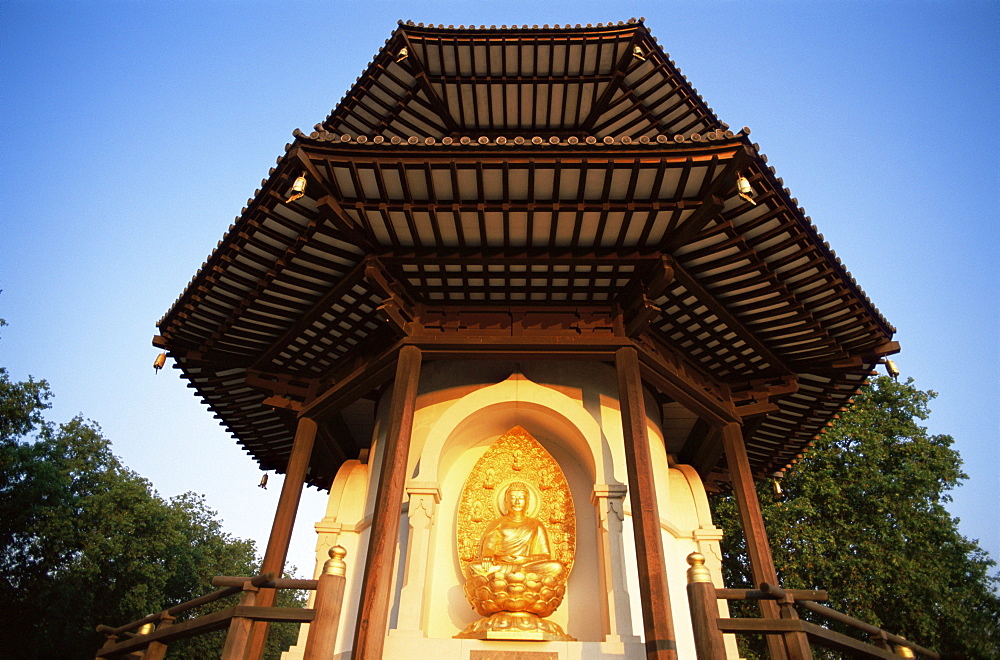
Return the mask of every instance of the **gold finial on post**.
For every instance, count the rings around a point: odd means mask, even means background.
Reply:
[[[322,573],[319,577],[313,606],[314,616],[307,635],[303,660],[325,660],[334,656],[346,582],[346,549],[339,545],[335,545],[328,550],[329,558],[324,564]]]
[[[914,658],[916,657],[912,649],[906,646],[900,645],[895,645],[895,655],[899,657],[908,658]]]
[[[155,630],[155,623],[149,622],[142,625],[137,631],[136,635],[145,635],[149,634]]]
[[[698,660],[713,660],[727,656],[722,634],[717,624],[719,618],[718,597],[708,569],[705,565],[706,557],[698,552],[692,552],[686,559],[690,567],[687,572],[688,583],[686,588],[693,632]]]
[[[323,575],[333,575],[342,577],[346,576],[346,563],[344,559],[347,553],[346,549],[339,545],[330,548],[328,552],[330,558],[324,563],[323,570]]]
[[[705,564],[706,559],[701,553],[693,552],[687,556],[686,560],[690,567],[687,572],[688,583],[712,583],[711,575]]]

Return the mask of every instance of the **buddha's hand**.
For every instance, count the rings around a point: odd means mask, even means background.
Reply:
[[[479,571],[486,576],[502,570],[502,565],[496,563],[493,558],[483,558],[479,563]]]

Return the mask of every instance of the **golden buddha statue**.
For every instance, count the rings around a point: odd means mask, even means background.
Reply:
[[[466,578],[475,575],[491,575],[497,573],[532,573],[544,576],[561,576],[565,568],[559,561],[552,561],[547,531],[539,520],[526,515],[530,494],[528,486],[522,482],[514,482],[507,487],[504,497],[506,513],[489,525],[482,539],[479,561],[466,564]]]
[[[482,457],[466,483],[459,514],[459,543],[466,598],[482,618],[469,625],[457,638],[571,640],[559,625],[544,618],[552,614],[562,601],[572,563],[572,549],[575,544],[575,529],[572,502],[565,479],[554,460],[527,432],[517,427],[504,436]],[[558,483],[531,484],[529,475],[554,474]],[[488,507],[500,515],[485,521],[477,513]],[[522,472],[524,462],[529,459],[537,463]],[[549,521],[548,525],[528,512],[542,513],[540,517]],[[550,544],[550,531],[557,536],[557,545]],[[548,501],[542,501],[543,487]],[[508,480],[503,476],[525,478]],[[542,471],[538,463],[547,463]]]

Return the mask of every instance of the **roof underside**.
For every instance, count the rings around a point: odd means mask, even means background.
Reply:
[[[752,467],[761,472],[780,470],[798,455],[861,385],[894,331],[871,304],[743,132],[734,134],[712,114],[639,22],[601,28],[477,30],[400,26],[346,97],[312,135],[301,134],[159,326],[163,341],[200,395],[264,468],[284,470],[294,431],[294,418],[263,403],[266,396],[252,381],[256,374],[282,373],[306,382],[322,379],[391,339],[380,310],[385,295],[364,276],[365,258],[373,255],[419,305],[489,309],[516,306],[579,308],[607,307],[664,255],[673,260],[677,275],[654,301],[660,311],[649,324],[657,338],[687,355],[700,371],[735,388],[794,375],[799,389],[774,399],[780,409],[755,422],[748,446]],[[340,450],[314,455],[309,478],[315,485],[328,485],[340,460],[367,441],[359,410],[345,410]],[[308,196],[285,204],[291,181],[306,170]],[[756,194],[752,204],[734,190],[737,173],[747,176]],[[667,424],[686,414],[664,401]]]
[[[720,127],[720,122],[667,58],[641,23],[632,22],[595,30],[590,28],[533,29],[527,28],[464,30],[406,25],[397,30],[344,99],[321,126],[337,135],[399,137],[403,139],[413,136],[505,135],[528,130],[534,135],[587,134],[597,137],[700,133]]]

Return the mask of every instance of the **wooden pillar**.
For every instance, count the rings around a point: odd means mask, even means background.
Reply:
[[[741,426],[737,423],[728,423],[721,428],[725,453],[751,565],[752,580],[755,587],[759,587],[761,583],[766,582],[777,586],[778,582],[772,556],[746,451]],[[775,660],[784,660],[789,657],[781,636],[767,635],[767,641],[771,658]],[[776,619],[780,617],[778,604],[772,600],[760,600],[759,605],[763,617]]]
[[[635,540],[646,653],[648,659],[677,660],[676,642],[669,597],[660,527],[660,520],[654,486],[648,436],[646,429],[647,420],[637,350],[631,347],[617,349],[615,353],[627,469],[629,491]]]
[[[388,619],[394,564],[405,483],[410,441],[418,389],[422,352],[415,346],[404,346],[399,354],[389,413],[389,421],[382,458],[364,577],[362,585],[352,659],[357,660],[373,660],[381,657]]]
[[[307,472],[318,427],[313,419],[300,416],[269,539],[265,552],[260,573],[272,573],[280,579],[284,567],[293,527]],[[262,656],[269,626],[268,622],[254,622],[250,635],[246,656],[246,660],[259,660]],[[261,589],[255,599],[255,605],[265,607],[273,606],[276,600],[277,592],[273,589]]]

